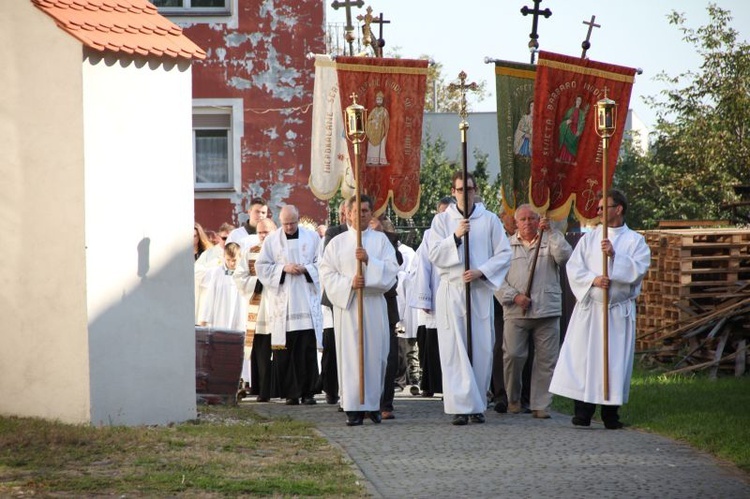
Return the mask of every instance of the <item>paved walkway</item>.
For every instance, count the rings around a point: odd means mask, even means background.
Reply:
[[[321,400],[314,406],[286,406],[281,401],[264,404],[242,401],[264,416],[286,416],[313,422],[323,435],[342,449],[362,475],[369,493],[374,497],[392,498],[527,497],[562,498],[704,498],[741,499],[750,498],[750,477],[736,469],[690,447],[656,435],[629,429],[611,431],[596,423],[589,428],[572,427],[569,416],[558,414],[547,420],[537,420],[528,415],[499,414],[487,410],[487,423],[458,427],[452,426],[439,398],[427,399],[397,393],[395,419],[376,425],[367,420],[361,427],[345,427],[345,415]]]

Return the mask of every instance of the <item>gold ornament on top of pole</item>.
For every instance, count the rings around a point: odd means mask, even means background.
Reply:
[[[607,193],[609,189],[608,182],[608,157],[609,141],[614,133],[617,113],[617,104],[607,97],[607,87],[604,88],[605,97],[597,102],[597,113],[596,130],[602,141],[602,220],[602,239],[608,239],[608,226],[609,200]],[[603,288],[603,400],[609,400],[609,324],[608,320],[609,292],[608,288]],[[608,255],[603,250],[603,276],[608,278]]]
[[[365,140],[366,134],[365,130],[366,114],[366,109],[356,102],[356,92],[350,95],[353,103],[346,108],[346,132],[348,140],[353,143],[354,154],[355,198],[355,204],[357,208],[357,215],[361,211],[360,158],[360,144]],[[363,288],[357,288],[358,326],[360,393],[360,404],[364,404],[365,395],[364,342],[363,303]],[[359,226],[359,216],[352,221],[355,225],[357,249],[362,247],[362,232]],[[362,264],[358,261],[357,268],[357,277],[362,277]]]

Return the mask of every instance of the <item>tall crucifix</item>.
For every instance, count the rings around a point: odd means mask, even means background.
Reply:
[[[383,13],[381,12],[378,17],[373,19],[371,23],[379,24],[379,36],[376,44],[374,45],[375,49],[376,56],[382,58],[383,56],[383,48],[385,45],[385,41],[383,37],[383,25],[392,22],[389,20],[385,20],[383,17]]]
[[[468,115],[466,95],[467,91],[477,91],[478,85],[474,82],[466,84],[467,74],[462,70],[458,77],[460,82],[451,84],[447,87],[450,91],[454,91],[458,90],[461,94],[460,108],[459,113],[461,120],[459,128],[461,134],[462,152],[462,171],[463,193],[463,203],[464,219],[468,219],[470,214],[469,212],[468,199],[469,189],[467,185],[468,169],[467,153],[468,149],[467,140],[467,134],[469,127],[467,120]],[[471,306],[471,291],[470,282],[465,282],[465,289],[466,317],[466,350],[470,364],[473,356],[472,335]],[[464,271],[470,270],[470,257],[469,232],[466,232],[463,237],[464,255]]]
[[[361,8],[364,4],[364,0],[344,0],[342,1],[336,0],[332,2],[331,6],[334,10],[338,10],[341,7],[345,8],[346,14],[345,39],[349,46],[349,55],[353,56],[354,53],[353,48],[353,43],[355,39],[354,31],[354,27],[352,22],[351,7]]]
[[[588,25],[588,31],[585,40],[581,43],[582,49],[582,54],[580,58],[585,59],[587,50],[591,47],[590,38],[594,27],[599,28],[602,26],[595,23],[595,15],[592,15],[590,22],[584,21],[583,20],[583,24]]]
[[[533,64],[535,60],[535,54],[539,47],[538,41],[539,36],[537,32],[538,28],[538,19],[539,15],[543,15],[546,19],[552,15],[552,11],[548,7],[543,10],[540,10],[539,5],[542,0],[533,0],[534,4],[534,8],[530,9],[526,6],[522,7],[521,12],[524,16],[531,14],[532,16],[532,31],[530,34],[530,39],[528,46],[531,54],[530,59],[531,64]]]

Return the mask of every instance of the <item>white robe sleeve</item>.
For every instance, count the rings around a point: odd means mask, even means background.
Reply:
[[[256,262],[256,272],[258,277],[265,287],[272,289],[278,289],[281,285],[281,278],[285,261],[275,262],[274,255],[275,246],[280,246],[279,238],[283,229],[278,229],[274,232],[266,237],[262,246],[260,254]]]
[[[489,234],[481,234],[479,238],[490,238],[490,243],[492,246],[492,256],[477,268],[484,274],[484,279],[477,281],[490,287],[493,291],[499,289],[503,283],[510,265],[512,253],[510,246],[503,227],[500,221],[497,217],[493,216],[491,219]]]
[[[432,265],[428,258],[427,239],[429,236],[429,228],[422,242],[418,248],[415,256],[416,266],[414,278],[415,282],[413,293],[409,305],[411,307],[426,310],[433,310],[433,290],[431,289],[432,279]]]
[[[248,257],[249,251],[244,253],[243,253],[237,264],[233,277],[235,284],[242,295],[248,300],[252,298],[258,279],[257,275],[251,275],[249,270]]]

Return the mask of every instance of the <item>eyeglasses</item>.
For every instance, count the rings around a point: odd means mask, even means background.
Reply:
[[[603,211],[603,207],[602,206],[598,206],[597,208],[597,212],[599,212]],[[607,208],[614,208],[620,205],[608,205]]]
[[[466,188],[467,192],[472,193],[470,192],[475,192],[476,188],[471,186]],[[462,187],[458,187],[460,188],[454,188],[455,191],[459,193],[463,193],[464,192],[464,188]]]

